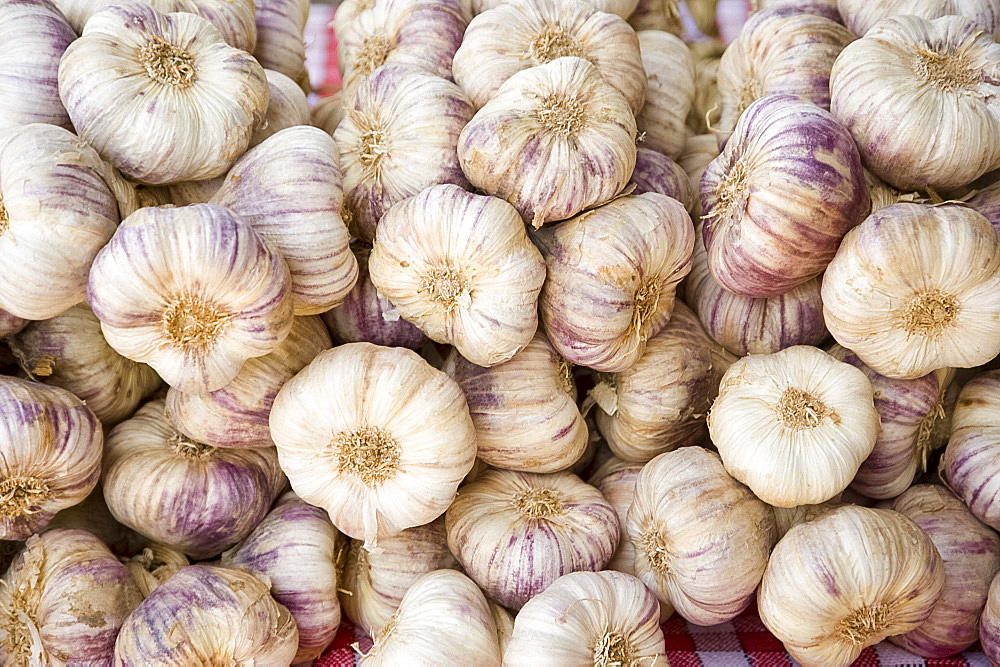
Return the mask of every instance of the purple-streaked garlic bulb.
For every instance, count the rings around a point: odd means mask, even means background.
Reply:
[[[271,511],[243,541],[222,555],[221,564],[225,567],[246,570],[256,575],[261,574],[269,580],[271,596],[292,615],[298,630],[298,650],[292,664],[307,662],[318,657],[333,640],[341,621],[341,608],[337,596],[339,581],[337,562],[343,539],[334,527],[325,511],[304,502],[290,492],[282,496]]]
[[[864,37],[871,27],[885,18],[906,15],[917,16],[924,19],[934,19],[944,16],[957,15],[966,17],[995,35],[1000,31],[1000,4],[995,0],[885,0],[878,2],[866,2],[862,0],[836,0],[836,5],[845,25],[856,35]]]
[[[536,474],[501,470],[489,470],[472,483],[463,486],[446,514],[447,538],[449,547],[464,569],[491,598],[508,608],[517,610],[561,576],[574,571],[600,571],[610,561],[618,542],[620,526],[616,511],[597,489],[569,473]]]
[[[0,338],[15,334],[21,330],[28,322],[28,320],[17,317],[6,311],[0,308]]]
[[[650,149],[639,147],[637,151],[636,165],[628,185],[635,186],[631,193],[636,195],[648,192],[655,192],[668,196],[681,202],[687,210],[691,211],[697,196],[697,190],[693,191],[687,174],[681,166],[669,157]]]
[[[332,136],[338,126],[345,116],[346,112],[343,105],[343,92],[339,90],[320,100],[311,110],[311,124],[323,130]],[[337,15],[343,10],[338,9]]]
[[[306,95],[297,83],[282,73],[272,70],[265,70],[269,88],[269,102],[263,123],[254,131],[248,148],[256,147],[269,137],[284,129],[291,127],[311,124],[311,112]],[[280,174],[282,168],[276,167],[273,172]]]
[[[637,130],[642,138],[641,145],[674,158],[678,156],[684,147],[686,136],[686,121],[695,97],[695,76],[694,65],[689,48],[679,37],[659,30],[646,30],[638,33],[643,66],[647,76],[647,90],[644,103],[636,115]]]
[[[705,221],[703,231],[709,268],[720,284],[734,293],[755,297],[776,297],[819,275],[832,260],[844,234],[861,222],[870,205],[859,154],[850,135],[828,112],[808,102],[785,95],[771,95],[753,102],[742,115],[722,153],[708,166],[702,177],[700,189]]]
[[[306,51],[304,39],[304,32],[310,9],[309,0],[254,0],[257,38],[252,52],[255,59],[265,68],[280,72],[295,81],[305,92],[310,88],[307,69],[305,63]]]
[[[194,565],[182,569],[160,584],[135,610],[123,624],[115,646],[114,664],[123,667],[139,667],[145,665],[290,665],[297,652],[298,632],[292,614],[269,595],[269,585],[247,572],[214,566]]]
[[[750,4],[753,12],[770,9],[792,9],[800,13],[812,14],[824,17],[833,21],[843,24],[844,22],[838,9],[838,0],[751,0]]]
[[[689,216],[679,201],[651,192],[622,197],[540,233],[546,258],[547,279],[541,291],[540,312],[545,331],[554,348],[570,362],[605,372],[618,372],[630,368],[642,355],[648,339],[660,331],[670,318],[674,308],[676,286],[690,271],[695,231]]]
[[[337,147],[332,138],[321,130],[310,126],[297,126],[280,131],[249,151],[234,164],[221,187],[212,197],[211,203],[224,206],[250,224],[258,235],[281,255],[288,267],[291,278],[291,297],[295,315],[311,315],[321,313],[340,304],[357,279],[357,263],[349,247],[350,235],[341,216],[342,175],[338,166]]]
[[[634,12],[641,3],[640,0],[587,0],[589,4],[600,11],[615,14],[623,18],[630,19]],[[477,15],[490,9],[494,9],[509,0],[472,0],[472,5],[473,13]]]
[[[54,530],[30,537],[5,574],[0,587],[0,663],[11,665],[111,665],[119,629],[143,598],[126,567],[96,537],[82,530]]]
[[[110,427],[132,415],[140,404],[162,384],[160,378],[151,367],[123,357],[108,345],[102,333],[100,321],[85,303],[81,303],[48,320],[32,322],[8,340],[24,371],[43,383],[69,390],[91,409],[104,426]]]
[[[980,619],[979,635],[983,651],[992,663],[1000,663],[1000,573],[994,577],[989,588],[987,602]]]
[[[111,238],[119,221],[118,203],[104,179],[108,168],[95,151],[71,132],[53,125],[33,124],[0,130],[0,307],[19,318],[37,320],[53,317],[85,299],[88,272],[97,253]]]
[[[195,559],[210,559],[243,539],[263,518],[285,483],[274,449],[245,449],[217,448],[190,440],[173,427],[166,415],[162,399],[145,404],[135,416],[112,429],[107,436],[101,480],[108,508],[117,520],[152,540],[177,549]],[[150,477],[150,471],[156,471],[155,479]]]
[[[693,204],[690,212],[694,220],[700,220],[703,212],[700,195],[700,189],[701,177],[709,165],[720,153],[716,137],[712,134],[704,134],[688,137],[682,152],[677,159],[678,163],[688,175],[692,194]],[[701,233],[699,225],[699,237]]]
[[[636,575],[635,562],[635,547],[630,538],[626,527],[627,512],[635,497],[636,482],[644,466],[642,463],[632,463],[613,456],[604,462],[594,473],[587,482],[597,488],[614,509],[619,519],[620,527],[619,541],[613,556],[604,568],[614,570],[632,575]],[[669,614],[673,609],[665,605]]]
[[[577,394],[571,365],[557,353],[540,330],[526,346],[508,361],[490,368],[475,365],[453,350],[446,360],[442,370],[458,382],[466,397],[477,435],[477,457],[490,465],[499,468],[540,473],[555,472],[569,468],[584,454],[588,439],[588,430],[576,402]]]
[[[91,410],[67,390],[0,375],[0,540],[23,540],[46,525],[57,512],[81,502],[96,485],[100,474],[103,437],[100,423]]]
[[[290,273],[283,259],[248,223],[220,205],[198,204],[184,207],[142,208],[127,219],[95,259],[90,275],[88,301],[101,323],[105,338],[118,353],[130,359],[151,365],[170,386],[192,393],[206,393],[222,388],[236,376],[246,360],[271,353],[286,337],[293,323]]]
[[[1000,234],[1000,180],[977,191],[966,203],[971,208],[975,210],[987,218],[997,233]]]
[[[149,545],[149,539],[118,522],[110,512],[104,499],[102,486],[98,483],[87,497],[79,503],[58,512],[43,530],[62,529],[70,529],[83,530],[95,536],[120,558],[128,558],[141,552],[143,548]]]
[[[626,19],[635,31],[655,30],[664,31],[681,37],[685,31],[679,9],[680,0],[638,0],[634,10]]]
[[[636,125],[625,98],[602,77],[601,70],[581,57],[566,57],[516,73],[506,80],[461,132],[457,153],[464,173],[475,187],[512,203],[526,221],[536,228],[548,222],[567,219],[584,210],[611,200],[624,188],[632,174],[636,158]],[[499,12],[523,6],[508,3],[493,11]],[[585,3],[575,3],[580,9],[587,10]]]
[[[928,658],[946,657],[966,649],[979,638],[979,617],[986,603],[991,582],[1000,568],[1000,537],[971,514],[966,506],[946,489],[936,485],[921,484],[912,487],[895,499],[891,507],[914,522],[927,534],[942,558],[945,574],[942,592],[929,617],[914,630],[889,638],[892,642],[909,651]]]
[[[281,387],[322,351],[331,347],[331,340],[321,320],[316,316],[295,317],[290,333],[276,349],[267,355],[248,360],[233,380],[219,390],[206,394],[184,393],[172,387],[166,394],[166,411],[172,423],[188,438],[216,447],[247,448],[268,448],[274,446],[270,433],[268,420],[273,401]]]
[[[151,592],[170,577],[182,569],[190,565],[189,559],[181,552],[171,547],[154,542],[145,547],[137,554],[122,561],[133,578],[143,598],[148,597]]]

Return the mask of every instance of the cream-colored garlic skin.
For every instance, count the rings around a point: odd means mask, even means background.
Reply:
[[[700,625],[713,625],[731,620],[750,604],[765,567],[770,550],[777,538],[773,510],[727,473],[717,455],[699,447],[684,447],[659,456],[645,465],[637,480],[634,499],[627,516],[626,527],[635,549],[635,573],[665,604],[669,604],[688,621]]]
[[[513,633],[514,623],[514,616],[506,609],[492,600],[488,600],[490,611],[497,629],[497,633],[501,657],[505,654],[510,642]]]
[[[871,27],[883,19],[903,15],[911,15],[926,19],[935,19],[943,16],[956,15],[963,16],[974,21],[995,35],[1000,29],[1000,4],[995,0],[891,0],[874,3],[866,2],[862,0],[836,0],[836,6],[844,20],[844,24],[856,35],[864,37]]]
[[[863,372],[814,347],[794,346],[773,354],[747,356],[733,364],[723,377],[708,420],[710,434],[730,474],[751,488],[756,495],[769,504],[782,507],[822,503],[843,491],[855,476],[860,465],[872,452],[880,426],[879,415],[874,406],[872,385]]]
[[[371,635],[388,622],[397,609],[407,590],[424,574],[440,569],[457,569],[458,562],[448,549],[444,519],[440,517],[429,524],[406,529],[397,535],[380,540],[377,549],[368,551],[360,540],[351,540],[338,586],[341,591],[340,600],[344,613],[359,627]]]
[[[58,512],[42,531],[57,529],[68,529],[83,530],[95,536],[119,558],[128,558],[140,553],[150,542],[147,538],[118,522],[110,512],[104,499],[102,486],[98,483],[87,497],[78,503]]]
[[[186,181],[172,184],[159,188],[160,192],[166,191],[166,201],[157,201],[154,205],[166,205],[185,206],[198,203],[208,203],[225,181],[225,176],[217,178],[199,181]]]
[[[456,151],[461,131],[473,116],[473,107],[464,93],[453,82],[408,65],[387,65],[376,70],[365,79],[353,101],[345,107],[345,117],[333,134],[338,146],[344,175],[345,217],[354,236],[370,243],[375,237],[376,225],[390,207],[436,184],[449,183],[467,188],[468,182],[460,167]]]
[[[30,537],[3,577],[0,589],[0,662],[7,665],[110,665],[119,629],[142,598],[128,571],[96,537],[82,530],[54,530]]]
[[[246,572],[213,566],[194,565],[182,569],[157,587],[135,610],[123,625],[115,646],[115,667],[139,667],[143,665],[161,665],[165,667],[211,664],[240,665],[290,665],[296,654],[298,641],[296,624],[289,611],[270,596],[268,584]]]
[[[403,597],[398,609],[374,635],[374,645],[368,653],[361,657],[360,664],[365,666],[390,667],[403,664],[422,665],[449,665],[472,664],[484,667],[500,667],[501,658],[496,627],[486,599],[471,579],[454,570],[438,570],[424,575],[413,584]]]
[[[109,244],[98,253],[90,272],[88,303],[101,321],[105,338],[118,353],[130,359],[151,365],[170,386],[191,393],[208,393],[230,383],[247,359],[267,355],[281,343],[291,329],[293,308],[289,272],[284,260],[249,224],[225,208],[210,203],[182,207],[142,208],[123,222]]]
[[[321,320],[317,316],[295,317],[290,333],[275,350],[267,355],[248,360],[233,380],[220,389],[207,394],[184,393],[174,388],[168,390],[166,398],[167,415],[180,432],[193,440],[217,447],[248,448],[273,448],[268,421],[273,401],[281,387],[322,351],[333,346],[330,337]]]
[[[873,370],[890,378],[913,379],[943,367],[969,368],[985,363],[1000,353],[1000,243],[987,219],[966,207],[901,203],[878,210],[847,235],[823,277],[822,296],[826,326],[838,343],[856,353]]]
[[[48,320],[32,322],[8,340],[24,371],[47,384],[69,390],[91,409],[104,426],[110,427],[132,415],[140,404],[162,384],[160,378],[151,367],[123,357],[108,345],[101,331],[101,323],[85,303],[81,303]]]
[[[615,571],[575,572],[562,577],[527,603],[518,614],[508,650],[504,653],[504,664],[512,667],[540,665],[645,665],[668,666],[663,633],[659,625],[659,605],[655,595],[635,577]]]
[[[599,571],[607,565],[617,544],[620,527],[615,510],[594,487],[583,482],[575,475],[563,472],[544,475],[501,470],[488,470],[474,482],[464,485],[446,514],[449,547],[467,572],[491,598],[510,609],[518,609],[564,574],[576,571]]]
[[[296,83],[284,74],[271,70],[264,70],[269,88],[269,101],[266,115],[263,122],[254,132],[250,141],[249,148],[255,147],[269,137],[286,128],[311,124],[311,113],[305,93]],[[275,169],[275,173],[280,173],[280,169]]]
[[[320,100],[311,110],[311,124],[323,130],[332,136],[337,127],[344,118],[346,114],[343,104],[343,96],[342,91],[337,91],[332,94]]]
[[[679,0],[638,0],[634,10],[626,19],[635,31],[654,30],[664,31],[682,37],[684,30],[679,9]]]
[[[101,479],[108,508],[117,520],[153,540],[180,550],[195,559],[213,558],[246,536],[260,521],[285,484],[274,449],[245,450],[216,448],[190,440],[175,429],[166,416],[163,399],[145,404],[135,416],[112,429],[107,436]],[[155,478],[150,479],[150,471],[156,470]]]
[[[994,71],[1000,66],[1000,45],[974,21],[960,16],[946,16],[929,21],[915,16],[898,16],[886,19],[844,49],[834,65],[830,80],[832,114],[851,131],[867,167],[882,179],[902,190],[925,189],[947,190],[963,186],[1000,165],[1000,103]]]
[[[83,300],[86,293],[87,272],[97,253],[113,235],[119,219],[117,203],[104,178],[107,168],[95,151],[83,141],[68,131],[54,125],[33,124],[0,131],[0,307],[15,316],[31,320],[51,318]]]
[[[804,505],[789,508],[779,507],[772,507],[775,517],[777,532],[779,541],[794,526],[817,519],[825,514],[846,504],[842,498],[843,494],[838,494],[831,499],[818,504]]]
[[[697,190],[692,190],[687,174],[682,167],[668,156],[646,148],[638,148],[637,153],[636,165],[628,185],[634,187],[630,194],[642,194],[646,192],[657,192],[677,200],[683,204],[687,210],[691,211],[698,197]]]
[[[540,236],[546,257],[547,279],[541,291],[540,312],[545,331],[556,350],[570,362],[604,372],[618,372],[630,368],[642,355],[648,339],[658,333],[670,318],[674,308],[676,286],[690,271],[695,230],[684,207],[675,200],[655,192],[622,197],[543,232]]]
[[[480,366],[493,366],[508,360],[529,343],[537,328],[537,302],[545,275],[545,261],[528,237],[517,211],[501,199],[471,194],[456,185],[435,185],[389,209],[381,220],[369,262],[370,277],[377,290],[391,301],[402,317],[419,327],[432,340],[453,345],[468,360]]]
[[[620,533],[618,544],[614,554],[606,566],[606,570],[614,570],[635,576],[635,547],[628,534],[626,522],[628,510],[634,499],[636,482],[644,466],[642,463],[634,463],[612,456],[599,467],[587,482],[597,488],[614,509],[619,519]],[[667,617],[672,612],[672,608],[667,603]]]
[[[686,122],[688,130],[696,136],[711,132],[709,117],[717,121],[719,117],[721,102],[717,84],[718,72],[721,62],[721,58],[727,46],[717,38],[693,43],[689,46],[694,66],[694,80],[695,92],[692,107]],[[714,150],[718,151],[718,141],[713,134]],[[694,136],[688,136],[687,141],[691,140]]]
[[[270,427],[282,467],[297,494],[306,502],[327,509],[335,526],[347,535],[374,547],[378,538],[391,537],[410,527],[424,525],[442,514],[450,505],[460,482],[472,467],[475,456],[475,430],[460,386],[419,357],[415,352],[402,348],[387,348],[365,343],[350,343],[321,353],[281,389],[270,412]]]
[[[148,597],[151,592],[174,574],[190,564],[189,559],[181,552],[168,546],[154,542],[143,548],[141,552],[134,556],[123,561],[143,597]]]
[[[689,181],[693,194],[694,204],[691,210],[693,220],[699,220],[703,214],[700,193],[700,184],[702,175],[708,166],[720,153],[716,137],[712,134],[704,134],[688,137],[683,150],[678,159],[678,163],[689,176]]]
[[[876,644],[887,637],[911,631],[927,619],[941,593],[946,571],[932,541],[910,520],[895,512],[847,505],[793,528],[776,544],[763,577],[758,598],[760,617],[767,628],[781,641],[792,657],[806,665],[849,666],[865,647]]]
[[[337,163],[337,148],[330,136],[318,129],[305,125],[282,130],[245,154],[233,165],[220,189],[212,196],[211,203],[224,206],[250,224],[256,233],[281,254],[290,272],[292,301],[295,315],[312,315],[324,312],[340,304],[357,279],[358,270],[355,258],[349,247],[350,235],[341,216],[342,194],[342,175]]]
[[[695,96],[694,65],[690,51],[685,43],[677,36],[661,31],[646,30],[638,33],[643,65],[647,76],[648,86],[644,103],[636,116],[636,126],[642,137],[641,146],[663,153],[673,158],[678,156],[683,149],[686,137],[685,124]]]
[[[304,91],[309,92],[310,87],[307,68],[305,64],[306,50],[303,36],[310,9],[309,0],[254,0],[256,11],[255,16],[257,35],[256,43],[252,52],[254,57],[263,67],[280,72],[295,81]]]
[[[268,99],[268,86],[263,68],[247,53],[226,44],[218,30],[202,17],[186,13],[163,14],[147,5],[110,6],[89,18],[80,38],[66,50],[59,67],[59,93],[76,130],[106,159],[128,176],[143,183],[156,184],[213,178],[222,175],[248,147],[252,132],[264,120]],[[110,110],[107,100],[116,100]]]
[[[917,193],[904,193],[881,180],[869,170],[865,168],[864,175],[871,202],[870,214],[894,204],[908,202],[925,202]],[[970,199],[968,203],[970,207],[979,210]],[[980,211],[985,215],[989,218],[987,213]]]

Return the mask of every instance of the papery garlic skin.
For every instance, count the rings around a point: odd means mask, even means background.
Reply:
[[[162,188],[167,194],[167,202],[159,202],[154,205],[162,205],[171,204],[177,206],[185,206],[198,203],[208,203],[215,194],[222,186],[225,181],[225,177],[217,178],[199,181],[187,181],[171,184]]]
[[[369,261],[370,277],[377,290],[391,301],[402,317],[419,327],[432,340],[453,345],[468,360],[484,367],[506,362],[529,343],[537,328],[537,302],[545,275],[544,260],[524,231],[524,224],[514,208],[498,198],[475,195],[454,185],[436,185],[390,208],[382,218]]]
[[[171,547],[154,542],[143,548],[141,552],[123,561],[136,584],[143,598],[148,597],[150,593],[167,579],[180,570],[190,565],[188,558],[181,552]]]
[[[979,634],[983,651],[992,663],[1000,662],[1000,574],[998,574],[990,584],[987,602],[980,619],[980,625]]]
[[[773,354],[747,356],[733,364],[723,377],[708,419],[710,434],[730,474],[751,488],[767,504],[783,507],[822,503],[843,491],[854,477],[860,465],[872,452],[880,426],[879,415],[874,406],[872,385],[862,371],[816,348],[805,346],[794,346]]]
[[[155,664],[177,666],[197,664],[289,665],[295,656],[298,643],[296,624],[288,610],[269,595],[269,586],[249,573],[214,566],[194,565],[182,569],[161,584],[139,605],[123,625],[115,646],[115,667],[136,667]]]
[[[540,314],[547,336],[558,352],[570,362],[604,372],[618,372],[630,368],[642,355],[648,339],[662,329],[673,313],[676,286],[690,271],[695,233],[690,218],[682,205],[674,199],[652,192],[622,197],[541,233],[548,272],[540,297]]]
[[[718,120],[721,103],[717,82],[721,58],[727,47],[724,43],[717,39],[692,43],[690,47],[694,68],[694,83],[695,89],[694,100],[686,122],[687,128],[697,136],[710,132],[710,115],[712,119]],[[719,141],[712,134],[714,149],[718,153]],[[684,152],[687,152],[687,144],[694,137],[690,136],[686,139]]]
[[[112,429],[107,436],[101,479],[108,508],[117,520],[151,539],[181,551],[195,559],[206,559],[217,555],[245,537],[261,520],[285,483],[274,449],[248,449],[216,448],[190,440],[176,430],[166,416],[163,399],[145,404],[135,416]],[[155,480],[148,479],[150,470],[158,471]]]
[[[829,113],[811,103],[786,95],[770,95],[752,103],[741,117],[721,154],[706,169],[700,182],[701,201],[704,212],[703,234],[710,270],[721,285],[735,293],[753,297],[776,297],[819,275],[835,255],[843,235],[862,221],[870,206],[859,154],[849,134]]]
[[[0,587],[0,658],[4,664],[45,665],[110,664],[120,627],[142,598],[128,571],[96,537],[82,530],[54,530],[30,537],[3,577],[4,586]]]
[[[1000,166],[1000,102],[993,73],[1000,64],[1000,45],[974,21],[960,16],[947,16],[929,21],[913,16],[898,16],[886,19],[844,49],[834,65],[830,80],[832,114],[850,131],[869,169],[882,179],[902,190],[925,189],[947,190],[957,188]]]
[[[628,534],[626,522],[628,510],[634,500],[636,482],[645,464],[629,462],[614,456],[603,463],[587,482],[597,488],[614,509],[619,519],[620,533],[618,544],[614,554],[604,569],[618,571],[635,576],[635,547]],[[669,604],[665,604],[667,617],[673,611]]]
[[[428,523],[446,511],[459,484],[472,467],[475,456],[475,430],[459,385],[408,349],[381,347],[366,343],[350,343],[322,352],[281,389],[271,410],[270,427],[282,467],[296,493],[306,502],[326,509],[337,528],[354,539],[362,539],[371,547],[379,538],[395,535],[407,528]]]
[[[337,91],[332,94],[320,100],[311,110],[311,122],[313,126],[320,128],[332,136],[337,127],[343,119],[346,113],[343,104],[343,98],[342,91]]]
[[[931,540],[910,520],[895,512],[846,505],[814,520],[793,527],[775,547],[764,574],[758,599],[759,616],[767,628],[781,641],[793,658],[805,664],[850,665],[865,647],[876,644],[887,637],[911,631],[928,618],[942,590],[945,577],[943,563]]]
[[[795,9],[797,12],[818,15],[842,24],[844,21],[838,9],[838,0],[751,0],[751,12],[769,9],[783,9],[788,8]]]
[[[835,509],[847,504],[842,498],[843,494],[838,494],[831,499],[818,504],[804,505],[789,508],[773,506],[778,537],[779,541],[793,527],[802,523],[814,520]]]
[[[636,165],[628,185],[635,187],[630,193],[636,195],[648,192],[656,192],[677,200],[683,204],[687,210],[691,211],[698,196],[696,190],[692,191],[689,179],[683,168],[669,157],[661,153],[645,148],[640,147],[637,151]]]
[[[268,98],[268,86],[263,69],[249,54],[225,44],[218,30],[202,17],[186,13],[162,14],[146,4],[114,5],[89,17],[81,37],[68,47],[59,67],[59,93],[76,130],[108,161],[135,180],[151,185],[221,176],[246,149],[253,131],[264,119]],[[117,100],[110,116],[106,101],[110,99]]]
[[[117,202],[104,179],[107,167],[95,151],[72,133],[54,125],[33,124],[0,131],[0,307],[17,317],[38,320],[54,317],[85,298],[87,273],[98,252],[113,235],[119,219]]]
[[[664,667],[668,665],[663,634],[659,624],[659,605],[655,595],[633,576],[613,571],[597,572],[576,572],[563,576],[527,603],[517,616],[509,647],[504,656],[504,663],[513,667],[519,665],[616,664],[621,665],[646,664]]]
[[[289,271],[282,257],[254,231],[252,226],[225,208],[211,204],[198,204],[185,207],[142,208],[122,223],[112,240],[100,251],[91,268],[87,301],[101,322],[105,338],[118,353],[130,359],[149,364],[171,386],[190,393],[205,393],[217,390],[233,379],[247,359],[267,355],[281,343],[291,329],[293,309]]]
[[[100,423],[91,410],[67,390],[0,375],[0,540],[23,540],[46,525],[56,512],[81,502],[96,485],[100,474],[103,436]]]
[[[837,342],[856,353],[866,364],[879,373],[892,378],[911,379],[943,367],[967,368],[983,364],[1000,353],[1000,244],[993,229],[982,215],[964,207],[901,203],[878,210],[846,236],[823,278],[822,295],[826,326]]]
[[[298,84],[284,74],[271,70],[264,70],[269,88],[269,101],[266,115],[263,122],[254,132],[250,141],[249,148],[255,147],[271,136],[284,129],[291,127],[311,124],[311,113],[306,96]]]
[[[280,72],[295,81],[304,91],[308,92],[310,87],[307,68],[305,64],[306,52],[303,36],[310,9],[309,0],[254,0],[257,37],[253,52],[253,56],[264,68]]]
[[[695,96],[695,72],[690,50],[680,38],[667,32],[646,30],[638,33],[643,65],[647,76],[648,85],[644,103],[636,115],[637,130],[642,136],[641,145],[676,158],[683,149],[686,137],[685,124]]]
[[[945,573],[941,595],[926,621],[911,632],[889,638],[892,642],[909,651],[925,657],[945,657],[966,649],[979,638],[978,628],[980,613],[986,604],[989,587],[1000,566],[1000,537],[974,517],[962,502],[942,486],[920,484],[912,487],[895,499],[891,508],[912,520],[928,535],[941,557]]]
[[[970,198],[966,202],[967,206],[975,210],[987,218],[997,233],[1000,234],[1000,182],[998,182],[987,186],[979,190]]]
[[[875,3],[867,3],[860,0],[836,0],[836,6],[844,20],[844,24],[856,35],[863,36],[877,23],[885,18],[903,15],[911,15],[926,19],[935,19],[943,16],[958,15],[971,19],[995,35],[1000,29],[1000,4],[994,0],[891,0]]]
[[[225,567],[247,570],[251,573],[264,575],[270,584],[271,596],[290,612],[298,630],[298,649],[292,664],[310,661],[318,657],[333,640],[341,621],[341,608],[337,598],[338,585],[337,558],[342,547],[342,539],[324,510],[307,504],[290,492],[279,498],[272,510],[243,541],[222,555],[221,564]]]
[[[600,11],[615,14],[623,18],[630,19],[639,4],[641,4],[640,0],[586,0],[589,4]],[[510,0],[472,0],[473,9],[473,13],[477,15],[486,11],[495,8]]]
[[[0,337],[5,337],[19,332],[29,321],[15,316],[4,310],[0,309]]]

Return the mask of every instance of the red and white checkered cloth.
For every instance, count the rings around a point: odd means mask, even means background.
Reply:
[[[677,613],[663,624],[668,659],[672,667],[787,667],[798,665],[784,650],[780,641],[768,632],[759,619],[754,606],[731,622],[711,627],[701,627],[686,623]],[[334,7],[314,4],[306,28],[307,64],[313,89],[321,96],[339,89],[341,78],[336,65],[336,41],[329,25],[333,18]],[[989,667],[990,663],[976,644],[973,649],[953,658],[927,660],[914,656],[886,641],[864,651],[855,663],[856,667]],[[359,656],[371,648],[371,638],[359,631],[345,618],[331,647],[314,663],[314,667],[355,667]],[[719,0],[718,9],[720,36],[727,42],[735,38],[750,9],[746,0]],[[682,14],[688,31],[696,30],[685,9]],[[474,664],[474,656],[470,656],[470,665]]]

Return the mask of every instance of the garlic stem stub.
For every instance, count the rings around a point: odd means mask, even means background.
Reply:
[[[264,68],[277,71],[289,77],[308,93],[310,88],[305,60],[306,56],[304,33],[310,9],[309,0],[254,0],[257,38],[252,52],[254,57]]]
[[[690,212],[697,197],[697,191],[692,191],[690,182],[686,173],[683,168],[668,156],[650,149],[639,147],[637,151],[636,165],[628,185],[635,187],[630,193],[636,195],[648,192],[656,192],[677,200]]]
[[[143,598],[148,597],[153,590],[178,571],[190,565],[188,558],[181,552],[165,545],[159,544],[154,542],[143,548],[141,552],[123,561],[141,593]]]

